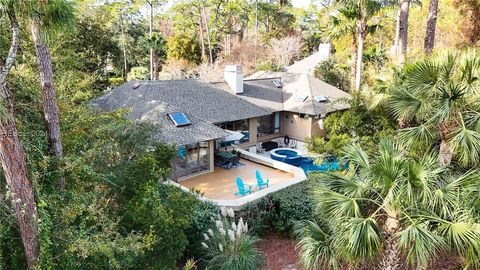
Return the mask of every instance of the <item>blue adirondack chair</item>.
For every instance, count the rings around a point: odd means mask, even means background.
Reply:
[[[236,183],[239,191],[236,193],[234,194],[237,195],[243,196],[249,194],[250,194],[252,189],[252,185],[248,185],[248,186],[244,184],[243,180],[239,177],[236,178]]]
[[[264,179],[261,174],[259,170],[256,170],[256,177],[258,188],[261,189],[264,187],[267,187],[268,189],[269,183],[269,179]]]

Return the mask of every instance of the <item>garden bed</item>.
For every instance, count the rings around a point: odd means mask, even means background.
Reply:
[[[295,242],[294,240],[275,232],[269,232],[264,236],[262,241],[259,242],[258,247],[266,259],[266,263],[263,270],[287,270],[302,269],[298,260],[298,254],[295,248]]]

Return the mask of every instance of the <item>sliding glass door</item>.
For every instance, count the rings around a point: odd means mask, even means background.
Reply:
[[[210,159],[209,142],[207,141],[191,144],[190,144],[179,147],[177,151],[177,155],[173,162],[173,171],[172,175],[173,179],[178,179],[197,174],[201,172],[208,171],[210,168]]]

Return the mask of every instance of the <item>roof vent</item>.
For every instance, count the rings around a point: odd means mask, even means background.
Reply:
[[[133,84],[132,88],[135,89],[139,88],[141,84],[137,82]]]
[[[325,96],[314,96],[314,99],[319,102],[324,102],[328,101],[327,97]]]
[[[276,86],[274,87],[280,88],[282,87],[282,83],[281,80],[277,79],[273,80],[272,83]]]
[[[189,120],[183,112],[175,112],[173,113],[169,113],[167,114],[176,127],[187,126],[191,124],[190,120]]]
[[[303,102],[309,97],[306,95],[297,95],[294,100],[297,102]]]

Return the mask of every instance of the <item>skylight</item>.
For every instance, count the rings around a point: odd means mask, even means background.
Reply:
[[[307,98],[309,96],[305,95],[298,95],[295,97],[295,101],[298,102],[304,102]]]
[[[276,79],[271,82],[276,86],[274,87],[281,88],[282,86],[282,82],[280,80]]]
[[[319,102],[326,102],[328,100],[327,97],[323,96],[314,96],[314,99]]]
[[[169,113],[168,115],[169,117],[175,125],[176,126],[178,127],[190,125],[191,123],[190,121],[183,112],[175,112],[173,113]]]

